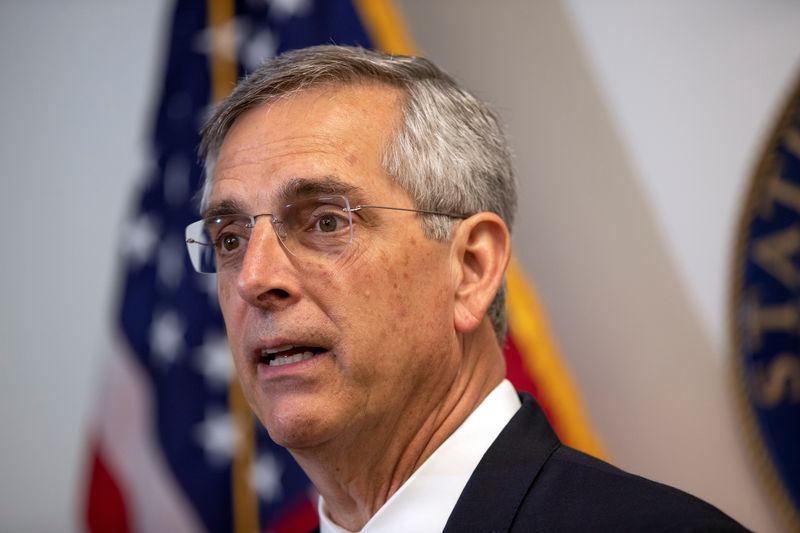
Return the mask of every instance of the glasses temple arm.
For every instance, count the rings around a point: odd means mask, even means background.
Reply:
[[[422,214],[444,216],[461,219],[465,219],[469,217],[468,215],[459,214],[417,209],[386,206],[374,205],[359,205],[349,209],[350,212],[356,212],[360,210],[369,208],[376,209],[394,210],[399,211],[412,212]]]

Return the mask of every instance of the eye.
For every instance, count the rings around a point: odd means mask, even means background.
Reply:
[[[341,224],[340,219],[335,216],[330,214],[326,214],[318,218],[316,222],[316,229],[322,232],[333,232],[340,228]]]
[[[249,235],[249,219],[238,216],[221,216],[209,221],[207,228],[210,237],[213,243],[216,254],[220,257],[229,257],[241,254],[246,248]]]
[[[234,235],[224,235],[221,240],[221,244],[222,248],[226,251],[231,252],[237,249],[240,245],[240,240],[238,236]]]

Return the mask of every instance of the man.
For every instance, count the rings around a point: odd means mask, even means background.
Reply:
[[[741,529],[720,511],[679,491],[635,477],[561,445],[531,397],[518,396],[506,380],[501,345],[505,334],[503,277],[510,253],[510,234],[516,199],[510,157],[497,118],[489,109],[425,59],[388,56],[356,48],[326,46],[295,51],[273,59],[241,83],[217,109],[204,130],[202,151],[206,160],[207,178],[202,197],[203,219],[187,228],[187,240],[194,265],[200,272],[214,272],[236,370],[248,402],[274,441],[288,449],[318,489],[321,531],[475,531],[709,529]]]

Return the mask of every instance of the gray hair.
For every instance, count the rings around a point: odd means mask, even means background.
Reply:
[[[214,166],[224,139],[236,119],[250,109],[308,89],[326,85],[345,85],[363,82],[381,83],[403,90],[404,96],[401,122],[383,156],[383,167],[411,197],[417,209],[469,214],[486,211],[498,214],[511,230],[516,208],[515,182],[510,154],[498,117],[486,104],[458,86],[454,79],[425,58],[389,55],[357,47],[317,46],[285,53],[270,60],[240,82],[230,95],[217,107],[203,129],[200,153],[205,165],[206,176],[202,194],[202,205],[206,204],[211,192]],[[505,306],[505,281],[487,311],[499,343],[503,345],[506,329]],[[424,215],[423,228],[428,239],[448,240],[454,221],[448,217]]]

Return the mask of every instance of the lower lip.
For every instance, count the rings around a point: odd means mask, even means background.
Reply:
[[[257,376],[259,380],[269,380],[296,375],[309,372],[318,365],[322,363],[324,359],[331,355],[330,352],[323,352],[304,360],[272,367],[268,364],[259,362],[257,365]]]

